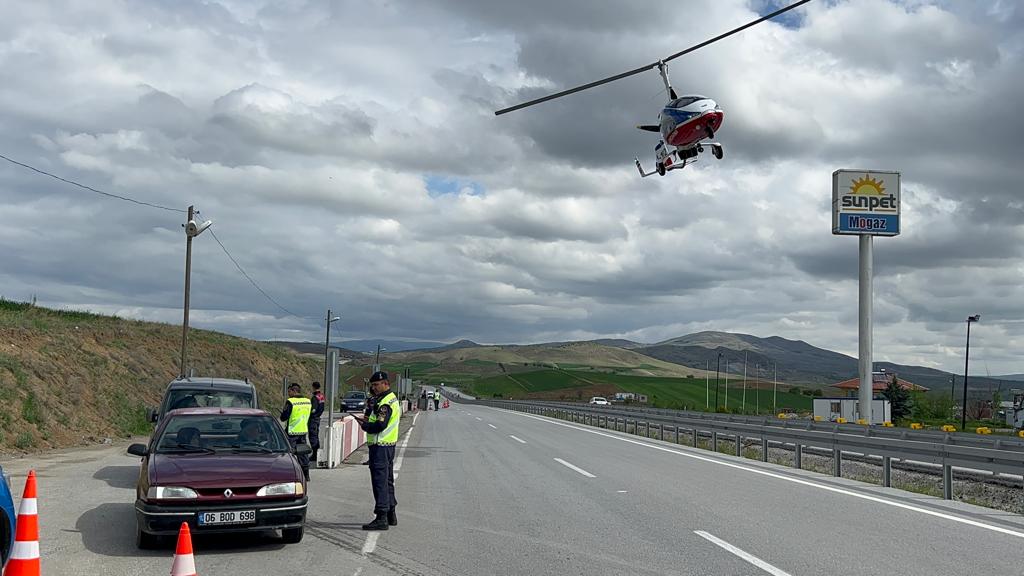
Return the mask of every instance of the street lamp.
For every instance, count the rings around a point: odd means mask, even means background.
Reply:
[[[375,358],[374,367],[374,372],[380,371],[379,359],[381,351],[386,351],[387,349],[378,344]]]
[[[190,298],[190,284],[192,239],[200,234],[212,225],[212,221],[208,220],[200,224],[193,219],[199,212],[194,210],[194,206],[189,205],[188,210],[188,220],[184,225],[187,241],[185,274],[183,323],[181,355],[180,377],[184,378],[187,373],[186,365],[187,359],[187,341],[189,322]]]
[[[970,327],[972,323],[980,321],[980,314],[967,317],[967,335],[965,357],[965,369],[963,391],[962,419],[961,426],[962,431],[966,426],[967,401],[968,381],[969,350],[970,332]]]

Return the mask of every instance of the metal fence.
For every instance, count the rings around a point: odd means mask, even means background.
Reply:
[[[1017,439],[978,437],[962,434],[776,419],[654,409],[614,407],[535,401],[469,400],[460,397],[458,401],[553,417],[587,425],[616,430],[679,443],[684,439],[698,447],[700,437],[708,439],[716,452],[723,442],[734,443],[736,455],[741,456],[744,441],[760,440],[762,459],[767,462],[770,446],[794,450],[794,467],[802,467],[802,451],[808,447],[826,450],[832,453],[834,476],[840,476],[843,454],[882,457],[882,485],[891,486],[892,460],[928,463],[942,466],[944,498],[952,499],[953,467],[1024,476],[1024,443]]]

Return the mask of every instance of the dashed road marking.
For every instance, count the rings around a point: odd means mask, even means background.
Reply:
[[[558,458],[554,458],[554,460],[575,471],[587,477],[592,478],[596,478],[596,476],[562,459]]]

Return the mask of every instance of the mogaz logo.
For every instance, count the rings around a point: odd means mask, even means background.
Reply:
[[[849,187],[850,192],[842,196],[840,200],[840,206],[845,211],[886,212],[896,213],[898,211],[895,194],[886,193],[886,189],[882,181],[876,180],[865,174],[862,178],[853,180]]]

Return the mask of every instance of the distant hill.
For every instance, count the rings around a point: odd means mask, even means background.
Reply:
[[[1020,382],[1024,382],[1024,374],[1009,374],[1011,375],[994,376],[991,378],[998,380],[1004,380]]]
[[[761,379],[774,377],[773,366],[777,363],[779,381],[826,386],[854,377],[858,374],[858,362],[856,358],[813,346],[803,341],[774,337],[762,338],[750,335],[708,331],[678,337],[634,350],[665,361],[703,369],[708,363],[712,372],[716,369],[719,353],[723,354],[721,369],[733,375],[741,375],[746,354],[748,379],[759,366]],[[925,367],[903,365],[877,361],[874,368],[894,372],[910,381],[934,390],[949,389],[952,373]],[[969,388],[977,390],[999,387],[1000,383],[994,378],[985,378],[971,375]],[[962,378],[957,376],[956,381],[960,385]]]
[[[588,342],[575,342],[558,344],[480,346],[451,349],[438,349],[411,351],[389,356],[389,361],[410,363],[421,362],[448,365],[471,362],[482,362],[506,365],[510,368],[528,366],[535,368],[539,366],[564,369],[589,368],[602,369],[614,369],[635,375],[684,377],[690,375],[704,377],[704,371],[656,359],[630,350]]]
[[[388,352],[402,352],[412,350],[441,348],[449,345],[448,343],[432,341],[387,340],[347,340],[337,342],[346,348],[354,351],[368,353],[376,353],[378,345]]]
[[[446,351],[480,347],[481,345],[469,340],[463,339],[454,343],[444,346],[433,348],[427,348],[427,350],[436,351]],[[418,350],[423,350],[423,348],[419,348]]]
[[[324,347],[323,343],[307,342],[281,341],[272,340],[267,343],[288,348],[296,352],[303,354],[317,354],[322,356],[324,352]],[[340,358],[353,359],[357,359],[366,357],[363,353],[355,351],[332,344],[331,348],[338,349]]]

